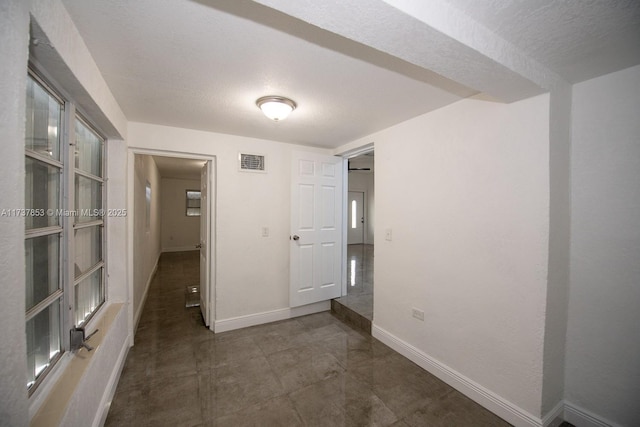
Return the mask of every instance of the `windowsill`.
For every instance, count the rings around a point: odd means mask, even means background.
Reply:
[[[56,382],[43,399],[41,406],[31,420],[30,425],[34,427],[44,427],[60,425],[70,401],[76,389],[93,358],[100,352],[102,343],[114,320],[122,308],[123,303],[115,303],[104,307],[102,315],[91,323],[91,328],[86,330],[88,334],[98,328],[98,330],[87,343],[94,348],[90,352],[84,348],[70,354],[70,358]]]

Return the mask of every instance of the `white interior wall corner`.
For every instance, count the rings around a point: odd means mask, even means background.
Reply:
[[[638,308],[640,297],[640,224],[637,214],[640,210],[640,102],[640,65],[574,85],[572,98],[571,209],[571,265],[565,375],[565,398],[570,405],[572,415],[595,414],[578,419],[600,418],[614,425],[640,425],[640,406],[636,403],[640,392],[640,312]]]
[[[571,166],[571,85],[556,87],[550,95],[549,140],[549,178],[550,182],[549,213],[549,258],[545,319],[543,391],[541,413],[546,415],[564,399],[564,375],[569,284],[571,209]]]
[[[89,102],[96,106],[95,114],[101,116],[92,118],[99,121],[103,131],[111,130],[107,136],[126,138],[127,126],[127,120],[125,116],[110,90],[99,69],[74,23],[61,1],[57,0],[30,0],[30,10],[31,14],[66,67],[58,70],[59,64],[42,64],[51,66],[50,73],[72,73],[73,79],[65,75],[65,80],[81,87],[64,87],[65,91],[69,92],[73,95],[88,94],[90,98]]]

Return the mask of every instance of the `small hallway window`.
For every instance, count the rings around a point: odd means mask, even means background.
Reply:
[[[201,194],[200,190],[186,190],[186,216],[200,216],[201,198]]]

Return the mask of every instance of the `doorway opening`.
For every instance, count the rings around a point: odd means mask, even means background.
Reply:
[[[346,290],[343,289],[343,296],[335,301],[349,310],[364,318],[362,322],[370,324],[373,318],[374,278],[374,221],[375,211],[374,202],[375,198],[374,177],[374,152],[372,150],[348,159],[346,184],[347,188],[346,219],[346,231],[347,249],[345,254],[346,260]]]
[[[143,307],[150,302],[146,297],[150,287],[161,286],[164,294],[171,294],[175,309],[192,310],[194,316],[201,316],[205,326],[212,326],[211,317],[213,311],[209,304],[212,287],[213,243],[211,229],[214,197],[212,191],[214,159],[187,157],[173,157],[169,154],[150,152],[132,153],[133,198],[129,200],[133,207],[132,242],[132,261],[133,285],[130,294],[134,333],[139,324]],[[160,302],[150,301],[155,304]]]

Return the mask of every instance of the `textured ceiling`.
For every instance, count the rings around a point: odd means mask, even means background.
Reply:
[[[452,5],[460,11],[472,17],[501,37],[509,41],[520,49],[528,56],[557,73],[565,80],[571,83],[575,83],[629,67],[640,63],[640,0],[488,0],[484,1],[472,0],[448,0]]]
[[[360,47],[351,42],[311,28],[307,32],[313,41],[291,35],[280,28],[295,32],[300,22],[251,2],[224,2],[218,8],[184,0],[113,0],[109,1],[65,0],[66,5],[115,97],[129,120],[234,134],[316,146],[334,147],[455,101],[476,92],[446,80],[434,74],[365,48],[359,54],[379,63],[375,64],[327,47],[336,44],[340,49],[357,51]],[[287,96],[297,102],[299,108],[285,121],[276,124],[265,118],[255,104],[257,98],[272,94]],[[430,84],[430,78],[437,83],[444,82],[446,90]],[[241,15],[268,21],[273,27]],[[396,70],[404,68],[413,75],[408,76]]]
[[[240,135],[315,146],[335,147],[477,93],[502,101],[509,102],[543,92],[564,81],[573,83],[640,63],[640,3],[636,0],[429,0],[295,0],[62,0],[128,120]],[[268,94],[286,95],[298,102],[298,109],[286,120],[277,124],[263,117],[255,104],[255,99]]]

